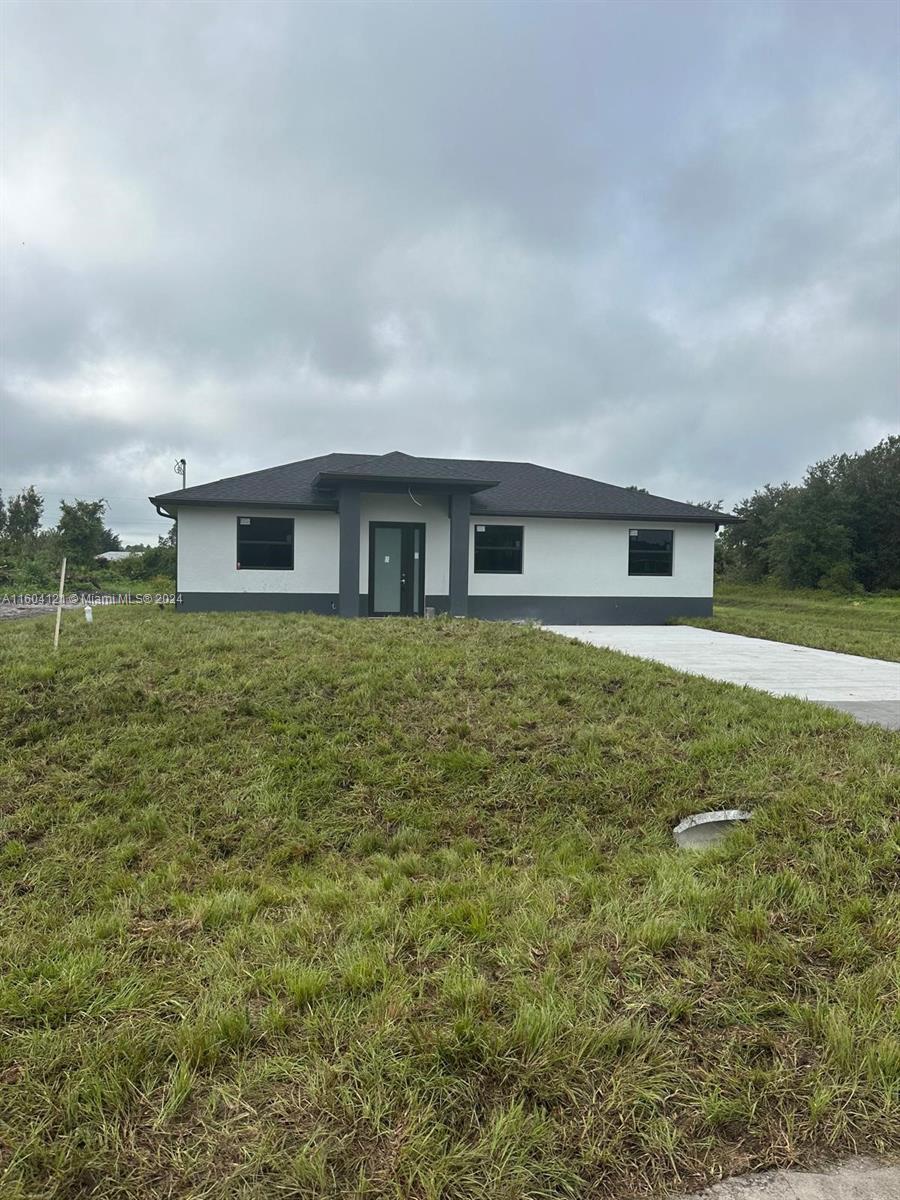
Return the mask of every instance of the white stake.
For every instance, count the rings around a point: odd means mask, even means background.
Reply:
[[[66,572],[66,555],[62,560],[59,588],[57,607],[54,640],[54,650],[58,649],[60,630],[61,618]]]

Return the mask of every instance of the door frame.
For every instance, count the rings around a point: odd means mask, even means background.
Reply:
[[[394,616],[424,616],[425,604],[426,525],[426,523],[379,520],[369,522],[368,553],[368,615],[373,617]],[[397,613],[374,611],[374,580],[375,530],[379,528],[399,528],[401,532],[401,574],[405,574],[409,582],[405,589],[401,582],[401,611]],[[412,579],[413,573],[413,543],[412,532],[415,528],[420,530],[419,613],[413,611]]]

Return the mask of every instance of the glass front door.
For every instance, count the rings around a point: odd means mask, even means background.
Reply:
[[[423,524],[371,522],[369,532],[369,614],[375,616],[397,615],[420,616],[424,614],[424,572],[425,528]]]

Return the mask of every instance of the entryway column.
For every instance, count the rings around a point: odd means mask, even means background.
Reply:
[[[449,604],[451,616],[466,616],[468,608],[469,543],[471,500],[469,493],[453,493],[450,497],[450,548],[449,571]]]
[[[338,499],[339,525],[339,604],[338,609],[340,617],[358,617],[360,606],[360,492],[355,488],[345,486],[340,488]]]

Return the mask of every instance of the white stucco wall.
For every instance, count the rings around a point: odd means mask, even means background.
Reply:
[[[390,494],[364,493],[361,498],[360,563],[360,594],[368,594],[369,544],[369,521],[393,521],[409,523],[424,523],[426,527],[425,548],[425,595],[447,595],[449,588],[449,541],[450,525],[447,496],[415,495],[421,507],[414,502],[408,494]]]
[[[471,521],[469,591],[472,596],[582,596],[709,597],[713,591],[714,526],[679,523],[473,517]],[[183,592],[314,593],[337,593],[339,584],[339,523],[337,514],[303,511],[183,507],[178,516],[178,588]],[[426,525],[426,594],[445,597],[449,591],[449,521],[446,496],[418,496],[421,508],[407,495],[365,493],[361,498],[359,591],[368,592],[368,538],[370,521],[418,522]],[[237,517],[246,515],[294,517],[294,570],[289,572],[236,569]],[[519,575],[474,573],[474,536],[476,524],[508,524],[524,526],[523,573]],[[628,576],[628,532],[631,525],[674,530],[673,576]]]
[[[339,535],[337,514],[278,509],[198,508],[183,507],[178,514],[178,589],[185,592],[312,593],[331,593],[338,591],[338,559]],[[237,520],[239,516],[294,517],[294,570],[286,571],[237,569]]]
[[[714,530],[713,524],[679,524],[675,522],[578,520],[572,519],[472,517],[469,593],[474,596],[626,596],[649,597],[711,597],[713,585]],[[477,524],[506,524],[523,526],[523,573],[518,575],[474,573],[474,533]],[[628,576],[629,531],[630,527],[674,529],[672,576]]]

